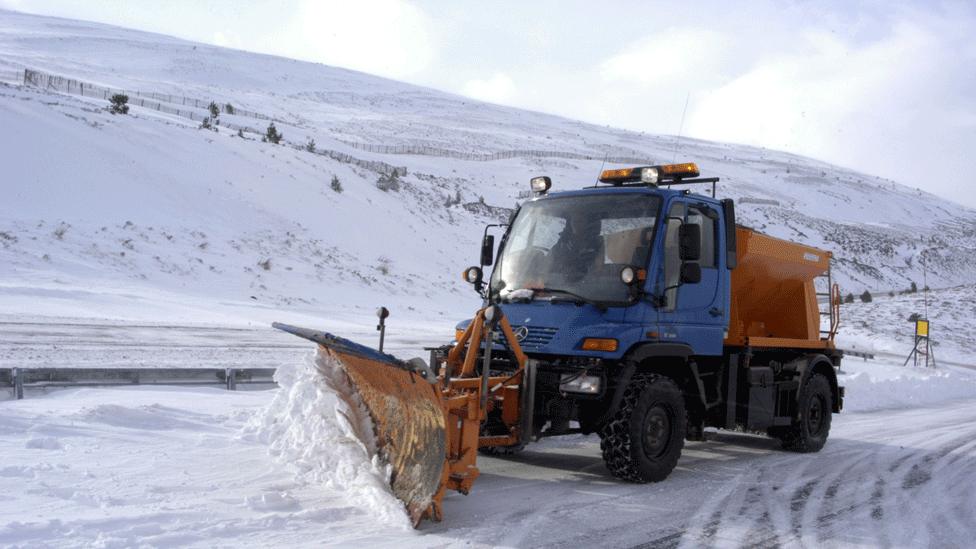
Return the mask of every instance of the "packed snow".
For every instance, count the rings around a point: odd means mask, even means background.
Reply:
[[[269,328],[274,319],[327,330],[374,345],[377,305],[391,308],[386,349],[401,357],[424,356],[423,347],[451,340],[454,322],[470,315],[480,302],[457,274],[476,259],[483,226],[503,219],[524,198],[529,176],[550,174],[557,190],[592,184],[606,154],[666,163],[673,157],[675,140],[488,104],[341,69],[196,44],[153,34],[0,10],[0,158],[5,166],[0,213],[0,367],[278,367],[279,389],[259,391],[141,387],[30,392],[23,401],[0,400],[0,545],[13,547],[250,546],[351,546],[444,547],[601,545],[659,547],[738,546],[969,546],[976,523],[976,344],[976,212],[912,187],[791,154],[728,144],[682,139],[680,158],[699,162],[704,175],[720,175],[719,196],[736,198],[741,222],[770,233],[834,251],[836,281],[855,296],[868,289],[874,300],[843,305],[839,347],[875,354],[875,359],[846,358],[840,375],[848,396],[824,451],[810,456],[781,452],[770,439],[743,433],[710,432],[706,442],[689,442],[676,472],[663,483],[631,486],[608,476],[594,436],[547,439],[509,458],[478,457],[482,474],[470,495],[448,494],[443,523],[424,523],[416,533],[387,486],[389,471],[376,454],[369,418],[341,375],[306,342]],[[202,109],[182,114],[134,105],[126,116],[108,114],[105,100],[67,89],[23,85],[24,68],[102,86],[208,100],[273,117],[286,139],[278,146],[233,126],[263,130],[268,120],[225,114],[217,132],[198,128]],[[902,367],[912,345],[911,313],[931,319],[937,369]],[[399,189],[377,185],[392,167],[401,168]],[[900,293],[925,279],[932,292]],[[503,152],[496,161],[471,158]]]
[[[321,485],[341,493],[383,523],[408,529],[411,525],[403,509],[403,505],[389,490],[390,468],[380,459],[373,433],[374,427],[368,411],[353,389],[341,366],[325,355],[317,353],[314,364],[288,365],[278,368],[275,378],[279,385],[271,403],[252,423],[248,429],[254,437],[268,445],[271,452],[283,466],[297,469],[297,477],[311,485]]]
[[[312,352],[279,370],[279,390],[238,392],[210,389],[125,388],[64,390],[3,403],[4,420],[0,426],[0,545],[12,547],[249,546],[343,546],[452,547],[593,545],[675,547],[760,545],[845,546],[967,546],[976,523],[976,495],[976,379],[965,370],[937,373],[903,369],[893,362],[849,362],[845,367],[849,380],[872,375],[879,381],[849,384],[848,410],[835,417],[830,441],[819,454],[783,453],[771,439],[742,433],[710,432],[706,442],[688,442],[677,470],[664,482],[647,485],[620,483],[603,466],[596,437],[571,436],[546,439],[512,458],[478,457],[482,474],[470,495],[447,494],[443,523],[426,522],[415,532],[383,482],[387,473],[372,452],[360,410],[339,396],[348,394],[337,380],[318,377]],[[951,375],[956,385],[969,387],[923,406],[904,399],[939,375]]]

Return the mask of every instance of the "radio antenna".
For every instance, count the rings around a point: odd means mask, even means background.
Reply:
[[[605,154],[603,161],[602,160],[600,171],[598,172],[598,176],[595,185],[598,185],[600,181],[600,176],[601,176],[609,155],[608,150]]]
[[[683,126],[688,105],[690,97],[690,90],[686,95],[686,99],[682,113],[679,125],[679,129],[676,138],[673,152],[672,163],[676,163],[676,156],[679,149],[679,145],[681,137],[683,130]]]

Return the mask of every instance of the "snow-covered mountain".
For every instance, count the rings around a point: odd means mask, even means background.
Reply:
[[[551,175],[556,191],[592,184],[605,158],[629,162],[696,161],[705,175],[720,175],[719,195],[738,199],[740,221],[769,233],[834,251],[835,277],[847,291],[903,289],[915,280],[921,288],[923,257],[930,287],[976,283],[976,211],[902,184],[787,153],[737,145],[642,134],[491,104],[333,67],[203,45],[169,37],[97,24],[0,11],[0,167],[0,297],[6,311],[115,316],[181,316],[186,298],[206,310],[294,310],[325,317],[390,303],[420,318],[463,316],[478,304],[474,293],[459,280],[460,269],[475,261],[483,224],[498,220],[524,196],[530,176]],[[103,88],[127,90],[132,108],[127,116],[109,114]],[[211,100],[222,109],[217,132],[199,128]],[[277,145],[260,140],[271,118],[285,138]],[[335,176],[343,192],[331,188]]]

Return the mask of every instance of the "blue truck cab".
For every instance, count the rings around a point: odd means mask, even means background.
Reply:
[[[674,468],[686,438],[701,441],[706,426],[764,432],[781,439],[785,447],[801,451],[818,451],[827,438],[831,411],[838,411],[836,380],[814,378],[806,372],[839,364],[839,356],[813,356],[801,349],[779,349],[759,352],[724,345],[729,325],[731,274],[737,263],[734,202],[714,198],[716,178],[700,178],[697,166],[689,163],[603,171],[598,186],[550,193],[551,181],[544,176],[530,181],[536,197],[523,203],[506,224],[495,254],[493,234],[484,233],[480,265],[463,273],[488,304],[498,305],[512,327],[534,370],[530,401],[533,430],[529,438],[574,433],[599,433],[604,460],[614,476],[637,482],[662,480]],[[490,351],[491,370],[505,371],[514,367],[503,338],[498,338]],[[484,428],[488,433],[507,429],[500,417],[489,416]],[[686,185],[712,185],[712,196],[691,193]],[[521,445],[492,452],[521,450]],[[489,277],[483,272],[488,265],[494,266]]]

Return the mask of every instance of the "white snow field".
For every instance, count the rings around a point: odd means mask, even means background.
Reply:
[[[450,493],[444,501],[445,520],[413,530],[386,485],[387,471],[372,457],[359,410],[344,401],[329,383],[313,374],[310,354],[279,369],[280,390],[235,393],[217,389],[118,388],[65,390],[1,404],[0,441],[0,547],[133,547],[348,546],[427,547],[548,546],[669,547],[806,546],[969,547],[976,516],[976,372],[945,367],[933,376],[958,388],[927,406],[903,402],[905,396],[924,386],[933,373],[901,368],[891,362],[872,363],[853,377],[888,376],[874,387],[868,380],[848,385],[850,409],[834,417],[831,439],[819,454],[795,454],[779,450],[774,440],[741,433],[714,432],[706,442],[688,442],[678,467],[666,481],[645,486],[613,480],[603,465],[596,437],[570,436],[544,440],[512,458],[478,457],[482,474],[469,496]],[[853,360],[844,370],[861,371],[861,363]]]
[[[127,29],[0,11],[0,367],[277,367],[280,389],[258,391],[145,387],[31,391],[19,402],[0,391],[0,547],[493,546],[735,547],[820,546],[970,547],[976,521],[976,212],[915,188],[789,153],[687,139],[647,135],[489,104],[341,69],[220,48]],[[369,423],[340,381],[312,376],[312,344],[269,328],[275,320],[327,330],[375,346],[375,307],[391,307],[386,349],[406,359],[452,338],[454,323],[474,312],[480,301],[457,275],[476,259],[483,226],[504,219],[524,196],[530,176],[551,175],[556,190],[591,185],[607,155],[642,163],[698,161],[704,175],[720,175],[719,195],[737,199],[740,221],[764,231],[831,250],[843,293],[871,290],[873,302],[844,305],[840,347],[875,353],[876,360],[846,359],[842,369],[848,398],[823,452],[809,456],[782,452],[768,438],[714,431],[706,442],[689,442],[676,472],[661,484],[633,485],[612,480],[603,465],[595,436],[547,439],[510,458],[479,457],[482,474],[470,496],[448,495],[443,523],[425,523],[415,532],[386,487],[387,470],[372,454]],[[900,295],[913,281],[921,288],[925,263],[937,369],[903,368],[913,337],[908,315],[924,311],[920,293]],[[132,105],[128,115],[111,115],[96,86],[128,90]],[[198,128],[206,110],[193,100],[235,105],[215,131]],[[268,120],[272,116],[285,138],[279,146],[260,141]],[[25,68],[49,75],[25,82]],[[399,190],[388,183],[395,168]]]

